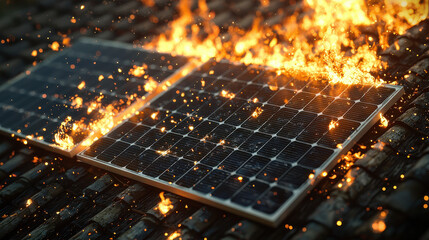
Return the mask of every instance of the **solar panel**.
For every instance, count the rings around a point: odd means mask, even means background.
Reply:
[[[287,215],[312,186],[308,176],[312,173],[317,177],[312,181],[318,181],[320,173],[330,170],[341,156],[379,119],[379,113],[385,111],[399,98],[403,91],[400,86],[384,85],[377,87],[353,85],[332,85],[323,80],[297,79],[283,75],[277,76],[276,71],[256,66],[246,66],[223,62],[209,61],[178,82],[143,108],[137,114],[97,141],[87,150],[77,155],[80,160],[164,189],[241,215],[275,227]],[[336,123],[334,129],[329,129],[330,123]]]
[[[146,66],[145,73],[160,85],[168,81],[172,83],[180,77],[180,73],[189,66],[187,58],[179,56],[175,57],[169,55],[141,49],[130,45],[92,39],[82,39],[71,47],[59,53],[14,79],[0,89],[0,128],[1,132],[28,139],[40,146],[71,156],[83,149],[78,146],[90,132],[82,132],[73,136],[75,145],[74,149],[62,149],[54,144],[54,135],[68,115],[74,120],[83,120],[86,124],[100,117],[97,111],[88,111],[89,107],[85,103],[96,102],[100,104],[97,108],[103,108],[112,104],[117,111],[117,117],[124,115],[131,108],[137,109],[155,93],[148,93],[144,87],[147,81],[144,76],[139,76],[128,71],[136,66]],[[75,106],[80,104],[84,106]]]

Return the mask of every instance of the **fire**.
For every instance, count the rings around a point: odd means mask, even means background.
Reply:
[[[257,107],[254,112],[253,112],[251,116],[254,118],[257,118],[263,111],[263,109],[261,107]]]
[[[89,137],[82,142],[82,146],[89,146],[98,139],[94,134],[99,133],[103,135],[107,134],[116,124],[115,117],[121,110],[116,106],[122,102],[115,102],[107,106],[102,106],[103,95],[100,95],[90,102],[84,103],[82,98],[76,97],[72,99],[72,106],[75,108],[82,108],[87,107],[86,111],[88,115],[94,112],[97,112],[97,118],[88,123],[84,122],[85,118],[77,120],[72,120],[71,117],[67,117],[61,124],[55,135],[55,145],[60,148],[66,150],[72,150],[76,143],[74,138],[79,136],[85,133],[89,133]],[[130,101],[125,104],[130,105]]]
[[[33,203],[32,199],[28,199],[26,202],[26,207],[28,207]]]
[[[69,116],[61,123],[60,127],[54,137],[55,137],[55,141],[56,145],[62,149],[69,150],[73,148],[74,146],[74,141],[72,137],[71,137],[69,133],[70,129],[70,124],[72,120],[73,119]]]
[[[157,208],[156,206],[156,210],[159,210],[161,214],[167,214],[170,210],[174,208],[170,199],[164,197],[164,192],[162,192],[159,194],[161,201],[160,203],[159,201]]]
[[[198,0],[198,6],[195,11],[191,10],[192,0],[181,0],[178,4],[178,18],[170,22],[168,28],[161,34],[143,47],[177,55],[191,56],[203,63],[213,57],[217,60],[224,59],[245,64],[263,65],[274,68],[277,75],[284,74],[301,79],[325,79],[331,83],[354,84],[364,84],[378,86],[385,82],[376,75],[385,65],[377,54],[389,46],[388,41],[392,36],[404,33],[406,29],[426,18],[429,0],[382,0],[369,4],[364,0],[304,0],[299,9],[275,25],[269,27],[258,14],[249,30],[240,29],[236,26],[220,29],[213,21],[216,14],[210,11],[205,0]],[[97,113],[98,118],[89,123],[84,123],[82,118],[71,123],[69,119],[65,119],[55,136],[56,145],[69,150],[74,142],[73,138],[76,134],[87,131],[105,134],[116,124],[114,118],[120,111],[116,103],[106,107],[101,104],[102,97],[88,102],[84,102],[77,96],[71,99],[73,108],[86,108],[87,113]],[[134,65],[128,72],[131,76],[144,78],[147,82],[138,89],[151,92],[158,88],[158,83],[147,75],[148,66],[144,64],[140,66]],[[59,51],[61,46],[67,46],[69,38],[64,35],[62,45],[57,41],[49,45],[55,51]],[[230,99],[235,98],[235,94],[223,89],[219,96]],[[276,91],[283,86],[271,81],[266,83],[272,91]],[[87,146],[97,139],[95,135],[81,144]],[[269,0],[260,0],[261,6],[269,6]],[[147,5],[153,5],[154,0],[142,0]],[[256,118],[262,112],[256,111],[251,115]],[[152,113],[149,117],[156,119],[158,113]],[[106,76],[100,75],[97,81],[102,81]],[[329,126],[330,130],[337,127],[337,123]],[[369,30],[372,34],[364,34],[363,29]],[[132,102],[135,96],[129,96],[128,102]],[[77,88],[86,87],[82,81]],[[203,79],[200,83],[203,87],[207,84]],[[127,72],[124,68],[117,72]],[[72,129],[66,129],[70,124]],[[254,102],[258,101],[255,97]]]
[[[329,125],[329,130],[335,129],[339,124],[339,123],[333,120],[332,119]]]
[[[378,126],[386,128],[388,126],[389,122],[383,115],[382,113],[379,114],[380,118],[380,125]]]
[[[226,90],[222,90],[220,94],[221,97],[222,95],[222,97],[231,99],[235,98],[235,94],[234,93],[230,93],[230,92]]]
[[[196,57],[203,61],[213,58],[219,59],[223,58],[248,64],[259,64],[281,69],[283,73],[287,73],[296,76],[312,76],[328,80],[332,83],[379,85],[382,81],[371,73],[384,67],[376,52],[387,48],[389,36],[393,34],[402,34],[408,28],[425,19],[428,11],[428,0],[419,1],[383,0],[369,3],[364,0],[307,0],[303,2],[301,9],[274,26],[265,26],[260,16],[256,18],[250,30],[245,30],[232,26],[227,28],[228,41],[223,41],[219,27],[212,22],[215,12],[210,12],[204,0],[199,0],[197,10],[194,14],[190,9],[191,0],[181,0],[178,6],[180,17],[169,24],[169,29],[151,42],[144,46],[164,52]],[[366,40],[362,33],[362,29],[373,29],[371,36]],[[266,0],[260,0],[261,5],[266,6],[270,2]],[[192,20],[196,18],[201,19],[201,23],[197,24]],[[380,44],[373,44],[375,38]],[[206,37],[201,39],[203,31]]]

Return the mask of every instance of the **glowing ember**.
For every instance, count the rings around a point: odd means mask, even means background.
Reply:
[[[332,119],[329,125],[329,130],[335,129],[339,124],[337,124],[339,123],[333,120]]]
[[[146,82],[144,86],[144,90],[149,93],[153,91],[157,88],[158,84],[156,81],[151,78],[149,78]]]
[[[222,95],[222,97],[231,99],[235,98],[235,94],[234,93],[230,93],[230,92],[226,90],[222,90],[220,94],[221,97]]]
[[[54,51],[59,51],[60,45],[59,43],[55,41],[55,43],[54,41],[51,45],[50,43],[50,48]]]
[[[83,81],[76,87],[80,90],[82,90],[85,86],[86,85],[85,81]]]
[[[173,240],[179,238],[181,236],[180,232],[176,231],[174,232],[173,233],[169,235],[167,239],[169,240]]]
[[[254,112],[253,112],[251,116],[254,118],[257,118],[263,111],[263,109],[261,107],[257,107]]]
[[[83,99],[80,97],[76,97],[72,99],[72,101],[71,105],[75,108],[78,109],[76,108],[81,108],[83,104]]]
[[[155,152],[163,156],[165,156],[171,151],[167,150],[161,151],[162,150],[158,150]]]
[[[386,227],[386,225],[384,221],[382,220],[377,220],[373,222],[371,226],[372,226],[372,230],[376,233],[381,233],[385,231]]]
[[[103,75],[99,75],[98,80],[98,81],[102,81],[104,78],[104,76]]]
[[[161,199],[161,202],[159,202],[156,209],[154,210],[159,210],[161,214],[167,214],[170,210],[174,208],[170,199],[164,197],[164,192],[161,192],[159,195]]]
[[[386,226],[385,221],[384,221],[387,215],[387,211],[381,211],[378,215],[374,222],[373,222],[371,226],[374,233],[381,233],[385,231],[386,230]]]
[[[155,112],[151,114],[151,118],[154,120],[158,118],[157,117],[159,113],[160,112]]]
[[[129,70],[129,74],[136,77],[140,77],[144,76],[145,72],[146,74],[147,65],[145,64],[141,65],[143,66],[138,66],[134,65],[132,69]]]
[[[33,203],[32,199],[28,199],[26,202],[26,207],[28,207]]]
[[[389,122],[383,115],[384,114],[380,113],[380,125],[378,126],[386,128],[388,126]]]

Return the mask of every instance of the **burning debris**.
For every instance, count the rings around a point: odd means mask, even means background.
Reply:
[[[158,204],[158,205],[155,210],[157,210],[162,214],[164,215],[168,213],[168,212],[174,208],[170,199],[164,197],[164,192],[161,192],[159,195],[161,200]]]

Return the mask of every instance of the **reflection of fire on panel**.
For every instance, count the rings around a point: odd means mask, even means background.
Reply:
[[[130,115],[144,103],[158,88],[162,89],[173,83],[188,62],[185,57],[174,57],[170,55],[140,49],[128,45],[89,39],[84,39],[32,69],[30,73],[19,77],[1,89],[0,112],[3,117],[0,121],[0,126],[3,131],[25,139],[70,156],[79,152],[75,148],[80,145],[89,146],[100,134],[104,135],[120,121]],[[112,59],[121,59],[121,61],[112,61]]]
[[[79,159],[170,191],[226,209],[231,209],[243,215],[265,223],[274,225],[291,210],[291,206],[321,177],[325,177],[330,169],[337,161],[379,117],[379,112],[384,111],[400,97],[401,87],[390,85],[373,86],[363,85],[334,85],[328,81],[295,78],[263,67],[232,64],[226,61],[209,61],[151,101],[149,106],[144,107],[135,115],[98,140],[84,152],[78,155]],[[275,82],[277,87],[273,88],[267,85]]]

